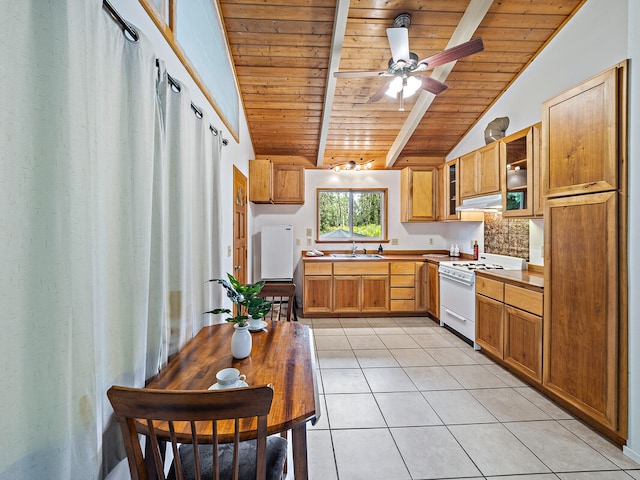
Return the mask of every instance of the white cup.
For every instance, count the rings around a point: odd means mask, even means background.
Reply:
[[[248,323],[250,329],[255,330],[260,329],[262,324],[262,319],[260,318],[256,318],[258,319],[251,318]]]
[[[246,380],[246,376],[243,373],[241,376],[239,370],[235,368],[226,368],[219,371],[216,375],[217,382],[221,387],[225,387],[227,388],[236,386],[239,382],[243,382]]]

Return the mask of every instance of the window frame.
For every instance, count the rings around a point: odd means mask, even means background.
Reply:
[[[388,188],[316,188],[316,243],[351,243],[355,241],[359,243],[388,243]],[[320,194],[323,192],[343,192],[348,193],[351,197],[350,201],[352,201],[354,193],[378,193],[382,194],[383,200],[381,208],[381,236],[375,238],[367,239],[359,237],[351,237],[340,239],[328,239],[320,237]],[[349,218],[351,230],[353,229],[353,213],[351,209]]]

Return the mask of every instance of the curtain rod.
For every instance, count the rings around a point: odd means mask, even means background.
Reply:
[[[139,35],[136,29],[120,15],[118,11],[112,6],[108,0],[103,0],[103,8],[109,13],[111,17],[121,28],[126,38],[131,41],[138,42],[139,38]],[[172,88],[178,93],[181,91],[181,84],[167,73],[168,80]],[[203,113],[201,109],[191,102],[191,107],[198,119],[203,117]],[[217,136],[220,132],[210,123],[209,128],[213,135]],[[222,142],[223,146],[227,146],[229,142],[226,138],[222,138]],[[159,66],[159,60],[156,58],[156,66]]]
[[[136,42],[140,39],[138,33],[134,27],[125,20],[109,2],[108,0],[103,0],[103,8],[108,12],[115,22],[119,24],[122,30],[125,35],[130,41]]]

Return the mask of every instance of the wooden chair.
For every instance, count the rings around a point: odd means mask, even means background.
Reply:
[[[297,320],[295,312],[295,284],[291,283],[265,283],[265,284],[258,295],[273,302],[273,307],[265,319],[272,320],[282,320],[291,321],[292,313]]]
[[[112,386],[107,393],[122,430],[132,480],[170,479],[183,480],[235,479],[277,480],[281,478],[287,451],[287,441],[279,436],[267,436],[267,418],[273,398],[273,391],[270,386],[232,389],[221,391],[196,390],[188,391],[142,389]],[[217,440],[220,422],[233,426],[233,443],[222,444]],[[174,459],[167,478],[164,474],[165,443],[170,443]],[[241,441],[239,429],[242,424],[244,431],[249,430],[249,439]],[[146,454],[144,456],[140,440],[146,436]]]

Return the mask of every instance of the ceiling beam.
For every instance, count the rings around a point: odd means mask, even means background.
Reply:
[[[386,156],[386,167],[389,168],[393,166],[436,96],[432,93],[422,90],[411,111]],[[448,49],[470,40],[492,4],[494,0],[471,0],[446,48]],[[455,61],[435,68],[431,73],[431,77],[444,83],[457,62]]]
[[[320,128],[320,135],[316,165],[322,167],[327,140],[332,107],[334,98],[337,79],[333,75],[338,70],[340,61],[348,16],[350,0],[337,0],[331,49],[327,74],[326,88],[322,113],[322,120]]]

